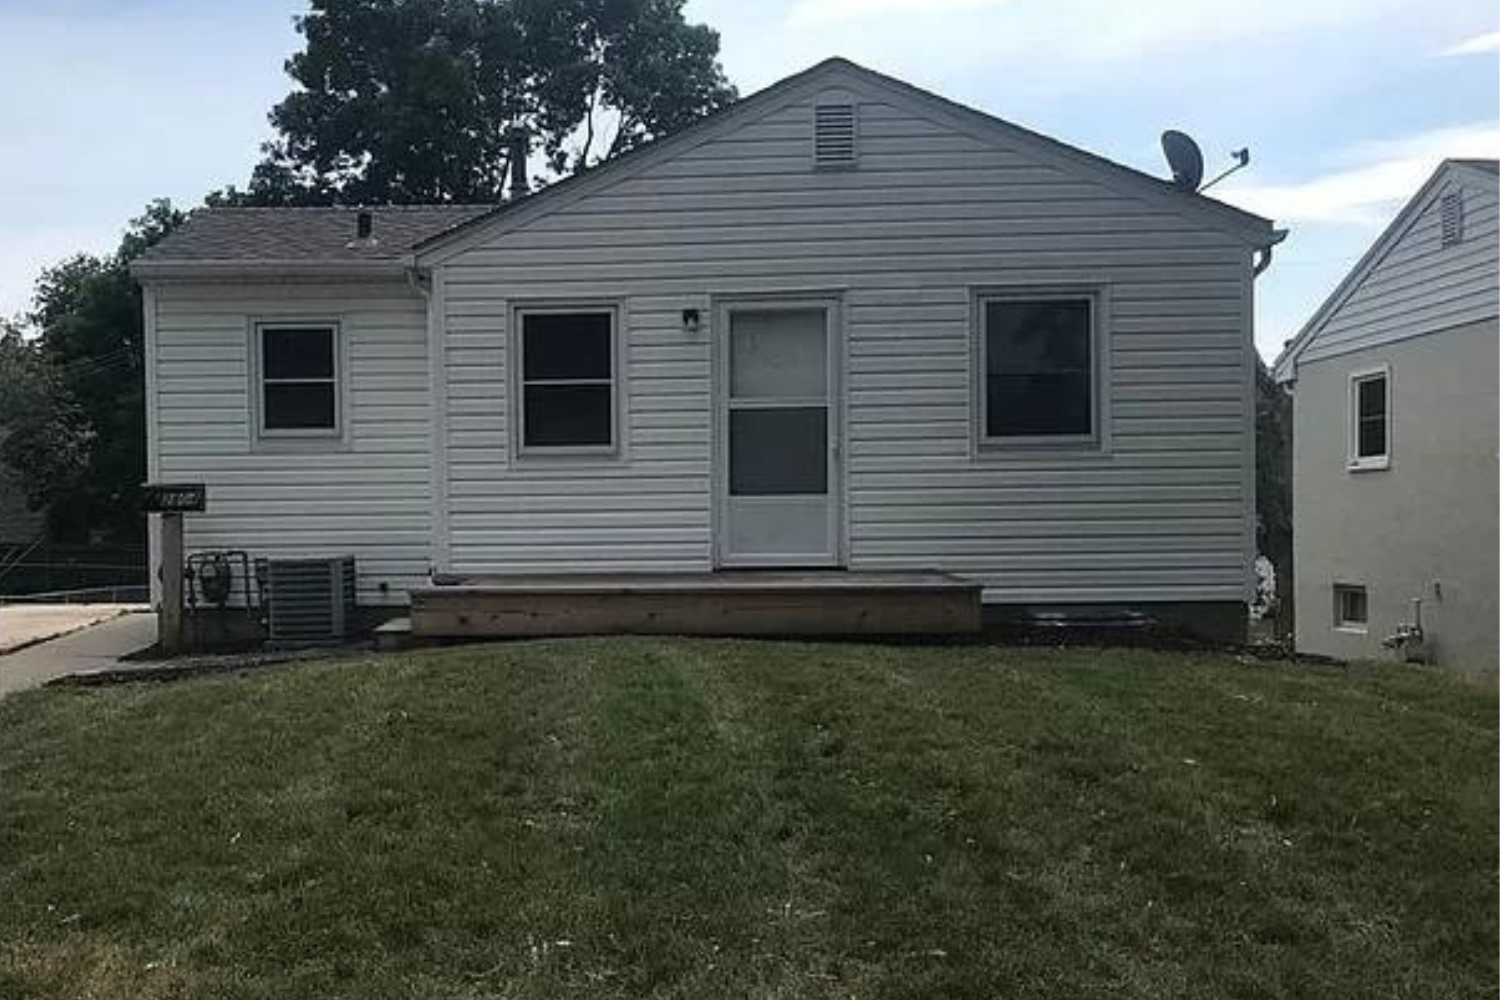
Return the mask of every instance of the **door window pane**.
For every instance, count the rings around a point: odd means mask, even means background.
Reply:
[[[826,312],[822,309],[793,310],[733,311],[730,316],[730,393],[736,399],[773,398],[827,399],[827,334]]]
[[[827,407],[793,407],[789,408],[732,410],[729,416],[730,494],[737,496],[763,496],[824,494],[828,492]]]
[[[1093,433],[1094,421],[1091,299],[1078,298],[1050,300],[986,300],[983,309],[985,371],[984,394],[984,434],[990,438],[1064,436],[1081,436]]]

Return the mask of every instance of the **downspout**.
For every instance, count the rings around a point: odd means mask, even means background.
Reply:
[[[1273,259],[1274,247],[1285,239],[1288,234],[1288,230],[1282,229],[1272,230],[1272,239],[1262,247],[1257,248],[1253,262],[1253,277],[1259,277],[1270,265]]]
[[[445,404],[445,395],[439,391],[443,373],[441,353],[437,349],[436,325],[442,322],[434,303],[431,273],[423,271],[416,263],[415,255],[407,255],[404,274],[408,285],[422,296],[424,310],[428,371],[428,409],[432,450],[429,463],[429,486],[432,503],[432,536],[429,543],[429,581],[437,574],[440,568],[441,534],[447,530],[446,519],[437,513],[446,508],[446,463],[439,459],[446,445],[445,436],[441,423],[443,416],[439,411]]]
[[[416,264],[413,256],[409,256],[405,268],[405,277],[409,286],[423,296],[424,302],[429,301],[431,291],[430,276],[423,273]]]

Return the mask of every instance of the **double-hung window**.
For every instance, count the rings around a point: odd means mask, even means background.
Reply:
[[[1047,294],[1037,295],[988,295],[978,298],[981,384],[979,388],[980,438],[983,443],[1086,443],[1098,440],[1096,297],[1090,294]]]
[[[1350,377],[1349,407],[1350,411],[1349,450],[1349,468],[1356,470],[1381,469],[1388,467],[1390,460],[1390,375],[1387,366],[1356,373]]]
[[[313,438],[336,437],[342,433],[338,328],[332,323],[289,322],[257,325],[256,330],[258,419],[260,436],[268,438]]]
[[[519,368],[517,417],[520,452],[609,453],[617,447],[616,311],[611,308],[553,309],[529,308],[517,312]]]

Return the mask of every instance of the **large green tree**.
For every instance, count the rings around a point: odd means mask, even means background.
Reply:
[[[84,541],[100,537],[110,542],[135,543],[144,539],[137,492],[145,474],[144,355],[140,295],[129,273],[129,262],[182,221],[182,214],[164,200],[151,203],[141,217],[132,220],[116,252],[107,256],[77,255],[45,271],[36,285],[33,310],[26,319],[35,336],[23,338],[14,330],[3,338],[7,374],[0,382],[0,458],[15,471],[26,493],[29,506],[46,511],[51,536],[58,541]]]
[[[502,198],[517,136],[524,142],[529,163],[539,158],[552,176],[574,173],[683,126],[736,97],[717,61],[719,36],[707,26],[686,23],[682,0],[313,0],[310,13],[297,20],[306,46],[285,65],[298,87],[270,113],[279,137],[269,143],[246,191],[218,192],[211,201],[261,204],[483,202]]]

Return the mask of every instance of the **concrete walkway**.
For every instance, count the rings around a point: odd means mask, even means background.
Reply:
[[[17,604],[0,606],[0,657],[30,645],[70,633],[127,613],[149,610],[145,605],[99,603],[101,604]]]
[[[157,617],[152,613],[135,611],[121,614],[58,637],[0,656],[0,698],[17,691],[35,687],[67,674],[113,666],[120,657],[152,645],[156,640]]]

